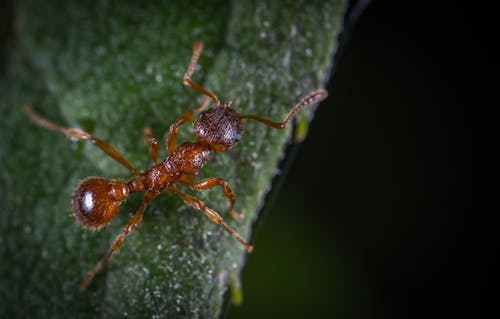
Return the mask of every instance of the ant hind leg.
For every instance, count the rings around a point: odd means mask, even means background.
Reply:
[[[105,256],[90,270],[80,284],[80,289],[84,291],[96,275],[103,267],[107,263],[110,258],[122,245],[125,239],[140,223],[145,209],[148,202],[152,200],[157,196],[151,193],[146,193],[139,208],[136,212],[128,222],[123,228],[121,233],[114,240]]]
[[[37,114],[29,104],[23,105],[23,110],[32,121],[38,125],[47,129],[59,132],[64,134],[70,139],[74,141],[79,141],[88,140],[100,149],[109,156],[128,169],[135,175],[139,175],[140,172],[133,167],[115,148],[101,140],[97,138],[82,130],[75,128],[67,128],[54,123],[44,118]]]

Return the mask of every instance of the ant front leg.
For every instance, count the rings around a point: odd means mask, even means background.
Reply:
[[[176,147],[176,139],[178,132],[178,128],[183,124],[188,121],[192,121],[192,116],[196,113],[201,111],[207,107],[210,101],[210,97],[205,97],[201,104],[185,112],[170,126],[167,138],[166,146],[168,154],[172,154]]]
[[[82,130],[75,128],[69,128],[63,127],[48,120],[44,118],[39,115],[32,109],[31,105],[24,105],[23,110],[33,122],[47,129],[59,132],[64,134],[70,139],[74,141],[78,141],[89,140],[93,144],[99,148],[105,153],[109,156],[128,169],[136,176],[141,173],[133,167],[117,150],[110,145],[99,139]]]
[[[122,245],[126,237],[140,224],[144,211],[146,207],[147,203],[156,197],[156,195],[152,193],[146,193],[142,201],[141,205],[137,211],[123,228],[121,233],[116,237],[105,256],[89,271],[84,279],[80,284],[80,289],[85,290],[95,276],[103,267],[107,263],[110,258]]]
[[[249,253],[253,250],[253,246],[249,244],[235,231],[228,225],[224,221],[220,215],[215,211],[207,206],[204,202],[197,198],[181,192],[173,187],[169,187],[167,190],[172,193],[178,196],[188,205],[198,210],[203,211],[208,218],[213,222],[217,224],[222,226],[227,232],[241,244],[242,244]]]
[[[243,219],[244,215],[233,210],[234,202],[235,200],[234,193],[229,184],[223,179],[219,177],[214,178],[209,178],[205,179],[192,183],[188,183],[181,180],[181,184],[191,189],[198,190],[206,190],[217,186],[221,186],[223,192],[223,196],[228,199],[228,211],[231,216],[235,219],[239,219],[239,220]]]

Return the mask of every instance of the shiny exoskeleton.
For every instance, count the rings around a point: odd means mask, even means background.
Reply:
[[[139,208],[112,243],[107,253],[88,273],[80,285],[80,289],[85,289],[115,251],[119,249],[128,234],[139,225],[147,204],[164,190],[179,196],[188,205],[203,212],[211,221],[222,226],[226,231],[245,247],[249,253],[254,247],[249,244],[225,222],[217,212],[210,208],[201,200],[178,190],[176,184],[197,190],[204,190],[217,186],[222,188],[223,195],[228,201],[228,211],[233,218],[242,218],[242,215],[234,211],[234,194],[229,184],[220,177],[209,178],[191,182],[207,161],[211,151],[223,152],[231,148],[241,139],[243,132],[243,119],[252,119],[271,127],[280,129],[285,127],[293,116],[305,106],[321,101],[328,95],[322,88],[311,92],[292,109],[282,122],[275,122],[253,115],[239,115],[231,106],[231,102],[222,105],[216,95],[193,82],[191,78],[202,49],[202,42],[195,42],[191,59],[184,77],[184,84],[205,96],[203,103],[181,115],[170,127],[167,137],[166,148],[169,155],[162,161],[158,163],[158,141],[153,137],[149,128],[144,129],[145,140],[149,145],[150,154],[154,164],[151,168],[143,172],[136,170],[116,149],[99,139],[79,129],[62,127],[36,114],[30,105],[25,105],[24,109],[30,119],[42,127],[63,133],[72,140],[88,140],[108,155],[131,171],[135,176],[131,181],[110,181],[98,177],[94,177],[83,180],[76,189],[71,201],[73,215],[85,228],[94,229],[102,227],[109,223],[117,213],[120,205],[131,193],[145,192]],[[193,123],[193,132],[196,139],[196,143],[186,142],[177,147],[176,140],[179,126],[192,120],[192,116],[200,111],[198,119]],[[216,106],[205,110],[211,99]]]

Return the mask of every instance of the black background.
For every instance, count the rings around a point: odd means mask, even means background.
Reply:
[[[330,97],[318,108],[305,143],[291,148],[289,159],[284,164],[286,174],[275,183],[279,191],[270,196],[265,210],[254,228],[253,242],[256,248],[249,258],[243,274],[244,304],[229,310],[228,318],[387,318],[472,316],[479,318],[492,295],[484,291],[488,285],[493,286],[489,273],[492,258],[497,254],[494,244],[494,225],[487,226],[491,217],[499,212],[489,206],[488,181],[493,174],[491,162],[493,137],[489,133],[497,119],[487,107],[496,104],[487,97],[494,89],[487,75],[493,73],[493,55],[488,46],[495,41],[487,8],[435,2],[374,1],[348,34],[328,87]]]

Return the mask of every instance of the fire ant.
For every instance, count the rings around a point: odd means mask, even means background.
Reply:
[[[235,197],[228,183],[219,177],[207,178],[194,182],[190,182],[208,160],[210,151],[223,152],[229,149],[241,139],[243,131],[243,119],[252,119],[274,128],[281,129],[285,127],[298,111],[306,106],[323,100],[328,95],[324,89],[318,89],[310,93],[291,110],[282,122],[274,122],[255,115],[239,115],[231,106],[231,102],[222,104],[216,95],[192,81],[191,77],[203,48],[202,42],[198,41],[194,44],[190,62],[184,75],[183,82],[186,86],[204,95],[205,99],[201,104],[185,112],[170,126],[166,141],[166,149],[169,154],[164,161],[158,162],[158,141],[153,137],[149,128],[144,129],[144,139],[149,145],[149,152],[154,165],[146,171],[138,171],[113,147],[99,139],[80,129],[63,127],[39,116],[30,105],[24,105],[24,111],[33,122],[47,129],[60,132],[75,141],[88,140],[135,175],[129,182],[119,181],[110,181],[96,176],[83,180],[76,189],[71,200],[73,216],[87,229],[97,229],[108,224],[117,213],[120,205],[131,193],[144,191],[141,205],[113,242],[105,255],[88,273],[80,284],[80,289],[84,290],[111,257],[122,245],[125,239],[139,224],[148,203],[165,190],[178,196],[188,205],[203,212],[213,222],[221,226],[250,253],[254,247],[249,244],[225,222],[217,212],[210,208],[201,200],[178,190],[175,186],[176,183],[194,190],[206,190],[220,185],[223,195],[228,201],[228,211],[233,218],[243,217],[233,210]],[[186,142],[177,147],[176,140],[179,127],[184,123],[193,121],[192,117],[196,112],[201,112],[198,119],[194,121],[193,130],[197,142]],[[205,110],[211,99],[216,106]]]

